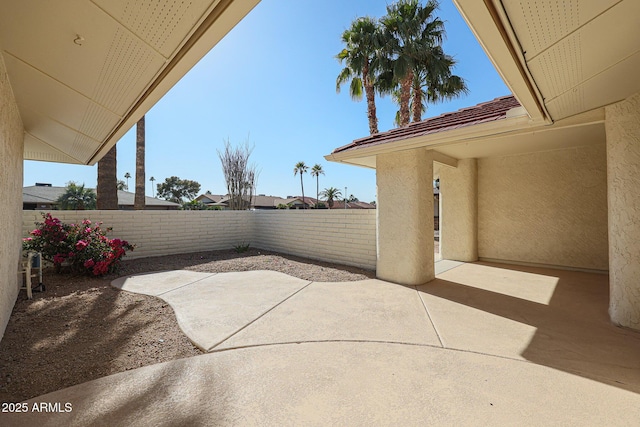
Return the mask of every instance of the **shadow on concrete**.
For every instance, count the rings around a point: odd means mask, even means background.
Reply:
[[[439,278],[419,287],[419,291],[488,313],[535,327],[536,331],[521,356],[532,362],[610,384],[640,394],[640,333],[611,325],[608,314],[608,275],[487,263],[473,263],[478,265],[515,272],[529,273],[557,278],[557,283],[547,304],[474,286],[473,279],[460,283]],[[473,334],[476,325],[465,324],[469,329],[464,334]],[[527,279],[513,285],[527,286]]]

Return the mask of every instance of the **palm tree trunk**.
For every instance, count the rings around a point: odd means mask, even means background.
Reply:
[[[369,77],[369,63],[370,62],[366,61],[363,68],[363,82],[366,96],[367,104],[367,115],[368,117],[370,134],[372,135],[378,133],[378,124],[376,108],[375,101],[375,93],[373,85]]]
[[[411,89],[414,75],[413,71],[409,71],[407,75],[401,81],[400,108],[400,126],[403,127],[408,125],[410,120],[410,113],[409,104],[411,96]]]
[[[98,163],[97,192],[97,209],[108,210],[118,210],[117,182],[117,168],[116,145],[114,145]]]
[[[302,172],[300,173],[301,185],[302,195],[303,209],[306,209],[306,207],[304,195],[304,189],[302,176]]]
[[[316,201],[315,206],[316,210],[318,208],[319,196],[319,175],[320,174],[316,175],[317,181],[317,186]]]
[[[137,122],[136,141],[136,165],[134,209],[137,210],[145,210],[145,188],[146,184],[145,179],[145,118],[144,116]]]
[[[412,111],[413,115],[412,122],[418,122],[422,120],[422,90],[420,86],[420,82],[416,79],[413,83],[412,94]]]

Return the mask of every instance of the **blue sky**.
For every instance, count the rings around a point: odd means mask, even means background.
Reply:
[[[323,157],[337,147],[369,134],[365,101],[353,102],[348,95],[348,86],[336,95],[335,82],[341,67],[335,56],[342,48],[340,35],[356,17],[367,15],[378,18],[385,14],[387,0],[262,0],[254,10],[241,22],[170,91],[146,114],[146,176],[155,176],[157,184],[172,175],[200,182],[202,192],[227,193],[217,153],[228,139],[234,145],[249,142],[254,148],[251,158],[260,171],[257,193],[284,196],[300,194],[300,179],[292,174],[295,163],[302,160],[310,167],[319,162],[326,172],[320,179],[320,188],[337,187],[365,201],[375,200],[375,170],[324,161]],[[445,51],[459,61],[454,73],[464,77],[471,91],[468,95],[450,102],[429,106],[424,118],[430,117],[489,100],[510,93],[451,1],[442,0],[438,14],[446,23],[447,39],[444,44]],[[98,167],[25,161],[24,186],[44,181],[61,187],[72,180],[95,188]],[[125,172],[135,175],[135,126],[118,143],[118,177],[123,180]],[[384,131],[392,128],[397,106],[387,97],[377,99],[379,130]],[[315,196],[316,180],[305,174],[305,194]],[[147,194],[152,195],[151,182],[147,183]],[[134,178],[128,180],[133,190]]]

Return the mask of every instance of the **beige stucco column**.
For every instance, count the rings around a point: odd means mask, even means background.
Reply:
[[[434,267],[433,181],[433,153],[425,149],[415,149],[388,154],[378,155],[376,161],[376,171],[378,202],[377,211],[377,277],[383,280],[409,285],[425,283],[435,278]]]
[[[615,324],[640,330],[640,94],[636,94],[626,100],[607,107],[605,121],[607,144],[608,217],[610,297],[609,312],[612,320]]]
[[[441,257],[445,259],[469,262],[478,261],[478,206],[477,159],[459,159],[456,168],[440,167],[440,194],[442,205],[442,211],[440,221]]]

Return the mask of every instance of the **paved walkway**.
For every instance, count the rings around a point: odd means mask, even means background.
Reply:
[[[33,399],[29,404],[44,402],[72,403],[72,412],[62,413],[0,415],[0,425],[177,425],[608,425],[637,425],[640,418],[640,334],[610,326],[607,314],[607,276],[603,275],[481,263],[467,264],[439,261],[437,279],[423,286],[405,287],[378,280],[337,283],[309,282],[272,271],[208,274],[180,270],[117,279],[113,285],[127,291],[159,296],[173,306],[181,328],[193,342],[209,354],[150,366],[106,377]]]

